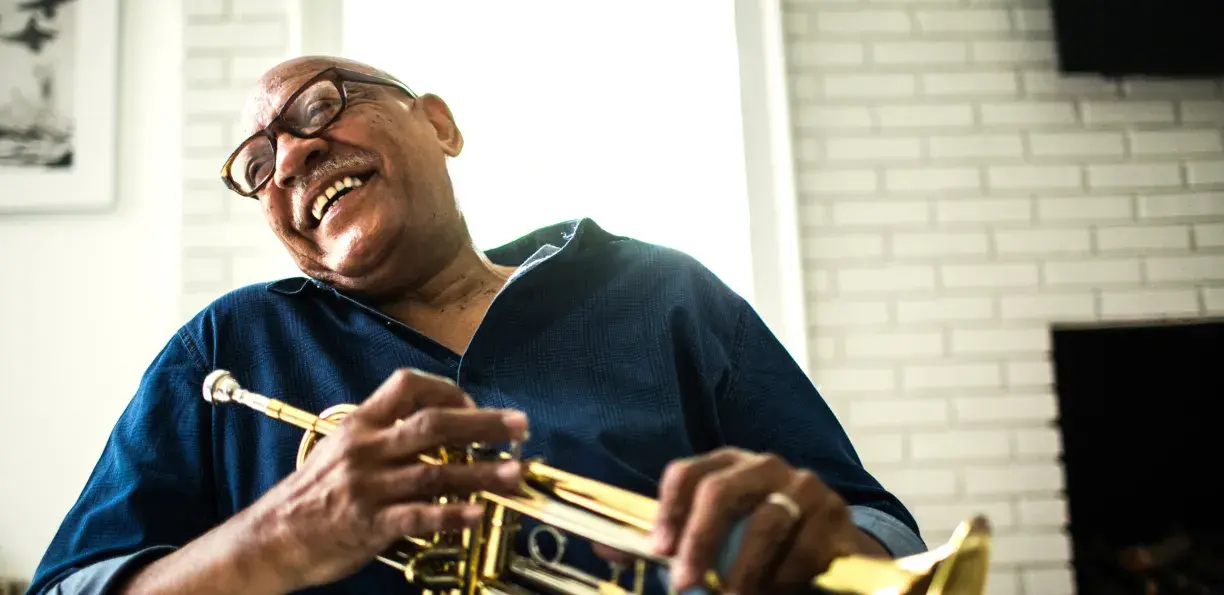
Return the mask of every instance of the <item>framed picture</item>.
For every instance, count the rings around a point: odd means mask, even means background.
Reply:
[[[109,210],[115,202],[117,174],[118,0],[0,0],[0,189],[0,213]]]

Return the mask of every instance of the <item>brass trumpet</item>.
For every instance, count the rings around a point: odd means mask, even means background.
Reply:
[[[643,595],[648,581],[657,580],[665,587],[670,560],[651,552],[648,536],[657,512],[657,500],[547,466],[540,460],[524,460],[525,476],[517,494],[477,493],[444,496],[438,502],[468,501],[484,505],[484,520],[478,526],[456,532],[404,537],[377,557],[404,574],[405,580],[420,587],[428,595],[531,595],[556,593],[570,595]],[[853,555],[837,559],[810,584],[821,591],[851,595],[984,595],[990,555],[990,527],[985,517],[977,516],[962,522],[948,542],[926,553],[890,560]],[[225,370],[214,370],[203,382],[203,398],[212,404],[238,403],[305,430],[295,461],[299,468],[321,438],[337,430],[342,419],[357,405],[340,404],[315,415],[245,389]],[[569,534],[632,555],[632,565],[612,564],[607,577],[598,577],[561,562]],[[475,445],[465,449],[444,448],[419,456],[426,464],[462,464],[476,461],[520,458],[521,444],[511,444],[509,453]],[[514,552],[512,545],[524,516],[539,523],[529,533],[527,556]],[[721,568],[708,573],[704,584],[709,593],[718,593]],[[546,537],[554,541],[555,554],[544,555],[541,540]],[[742,521],[723,551],[734,553]]]

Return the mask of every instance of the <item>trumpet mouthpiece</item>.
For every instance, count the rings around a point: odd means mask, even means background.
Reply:
[[[233,393],[240,388],[237,382],[229,372],[225,370],[219,369],[208,374],[203,383],[203,396],[206,401],[210,403],[227,403],[233,400]]]

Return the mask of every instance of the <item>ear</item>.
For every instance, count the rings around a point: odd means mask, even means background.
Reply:
[[[438,139],[445,153],[452,158],[458,156],[463,146],[463,137],[448,106],[441,98],[431,94],[425,94],[419,98],[426,117],[436,131]]]

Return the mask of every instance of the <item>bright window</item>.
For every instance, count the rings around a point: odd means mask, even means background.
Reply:
[[[449,104],[465,138],[464,152],[450,164],[457,195],[478,245],[487,247],[506,242],[532,229],[566,219],[589,217],[611,232],[678,248],[696,257],[746,298],[753,298],[734,4],[731,0],[627,0],[597,3],[562,0],[460,2],[433,0],[345,0],[343,54],[392,72],[416,91],[437,94]]]

